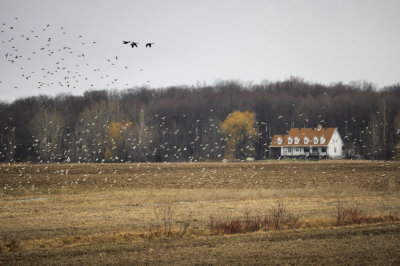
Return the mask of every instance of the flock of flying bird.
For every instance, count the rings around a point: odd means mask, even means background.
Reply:
[[[129,44],[129,42],[132,48],[137,47],[139,47],[136,45],[140,44],[138,42],[130,41],[123,41],[123,44]],[[147,48],[151,48],[151,46],[155,43],[149,42],[147,43],[146,43],[145,47]]]
[[[20,85],[29,88],[35,87],[39,89],[45,87],[52,88],[58,86],[67,89],[82,87],[84,90],[97,88],[100,89],[114,87],[120,87],[133,86],[132,82],[122,81],[117,73],[122,74],[127,74],[122,71],[131,71],[127,65],[118,60],[118,55],[110,56],[99,63],[97,58],[90,53],[96,44],[98,45],[96,41],[90,40],[81,35],[70,34],[63,27],[59,27],[48,24],[38,28],[30,30],[26,30],[26,25],[22,25],[19,19],[15,17],[15,21],[0,23],[0,41],[4,57],[0,57],[0,66],[12,71],[7,73],[18,73],[21,79],[12,80],[10,76],[9,82],[5,82],[6,75],[0,79],[0,85],[8,86],[8,88],[18,89]],[[123,44],[129,44],[133,47],[138,47],[138,42],[123,41]],[[148,42],[145,47],[151,48],[154,43]],[[139,66],[138,70],[143,72],[143,68]]]
[[[52,88],[58,85],[61,87],[74,88],[78,86],[84,87],[84,81],[91,83],[91,80],[107,79],[107,87],[111,85],[115,86],[120,85],[118,77],[116,77],[104,70],[105,66],[110,67],[119,67],[118,71],[129,69],[128,66],[121,65],[118,55],[113,55],[103,59],[101,68],[97,65],[92,64],[90,51],[98,44],[96,41],[86,39],[83,35],[73,34],[68,33],[63,27],[55,26],[48,24],[33,30],[26,30],[26,26],[22,28],[17,17],[13,23],[8,22],[0,24],[0,35],[1,49],[4,55],[0,57],[0,67],[5,67],[6,70],[12,70],[13,73],[18,73],[23,81],[29,82],[38,81],[32,84],[38,88],[47,87]],[[211,150],[206,156],[210,156],[214,153],[219,152],[218,157],[221,157],[223,147],[213,147],[207,144],[204,146],[200,144],[202,151]],[[174,146],[171,150],[174,157],[180,158],[182,152],[186,152],[186,148],[181,149]],[[137,48],[139,43],[135,41],[127,41],[123,40],[121,45],[129,45],[133,48]],[[160,127],[163,135],[169,133],[169,127],[164,128],[164,123],[160,123]],[[132,139],[133,149],[140,146],[136,139]],[[152,48],[154,42],[148,42],[143,45],[147,48]],[[217,125],[212,124],[209,130],[220,130]],[[170,149],[166,141],[160,148],[163,149]],[[65,162],[69,162],[69,157],[66,150],[63,155],[67,158]],[[190,145],[195,145],[199,140],[198,136]],[[93,82],[90,86],[84,89],[94,88]],[[148,152],[155,154],[156,150]],[[88,128],[84,128],[83,131],[88,131]],[[172,134],[177,134],[179,129]],[[98,63],[98,59],[92,62]],[[140,67],[138,71],[144,71]],[[2,84],[0,79],[0,89]],[[150,145],[152,140],[148,140]],[[161,118],[162,122],[165,117]]]

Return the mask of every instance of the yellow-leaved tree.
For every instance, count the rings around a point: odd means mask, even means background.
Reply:
[[[230,159],[234,158],[239,159],[245,159],[249,157],[254,157],[255,153],[255,148],[254,148],[258,131],[256,127],[256,122],[255,113],[247,111],[242,112],[240,111],[234,111],[233,113],[229,114],[225,120],[221,124],[221,130],[225,137],[227,145],[225,151],[225,158]]]

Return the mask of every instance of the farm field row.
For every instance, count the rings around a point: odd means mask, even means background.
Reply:
[[[367,237],[362,233],[357,233],[348,239],[343,235],[338,237],[332,232],[360,232],[377,230],[375,226],[386,228],[383,233],[368,235],[371,245],[365,249],[373,248],[381,236],[389,248],[399,239],[400,195],[400,162],[345,162],[331,161],[309,162],[267,162],[248,163],[108,164],[86,164],[0,165],[0,219],[2,223],[0,230],[0,247],[6,262],[16,259],[29,264],[29,258],[43,256],[43,262],[51,263],[54,256],[59,256],[64,251],[80,254],[82,261],[91,261],[96,254],[104,254],[95,262],[112,262],[111,257],[121,247],[121,260],[114,263],[126,262],[131,252],[137,252],[138,262],[172,263],[167,259],[158,261],[149,250],[159,248],[166,254],[176,245],[189,245],[182,254],[173,255],[193,257],[193,263],[202,263],[196,256],[200,255],[194,247],[200,245],[212,245],[219,255],[239,247],[240,241],[250,249],[252,239],[260,242],[260,246],[254,248],[259,252],[261,262],[273,253],[262,252],[262,246],[269,243],[271,234],[281,235],[284,240],[281,244],[286,248],[295,244],[294,234],[317,234],[318,244],[309,252],[332,252],[338,256],[332,262],[338,262],[340,252],[335,248]],[[215,221],[245,221],[271,217],[271,211],[278,206],[283,207],[286,215],[296,217],[296,223],[290,231],[284,226],[278,230],[264,227],[254,233],[231,236],[221,236],[221,232],[213,232],[210,226]],[[336,227],[339,208],[358,211],[360,216],[371,217],[368,223],[355,226]],[[303,257],[306,246],[299,245],[293,253]],[[215,247],[215,241],[227,242],[227,250]],[[216,263],[229,263],[232,257],[223,257],[223,262],[217,259]],[[291,262],[276,254],[277,262]],[[304,263],[310,262],[311,257],[304,257]],[[73,264],[77,262],[66,258],[66,262]],[[189,246],[193,246],[192,255],[189,254]],[[172,232],[169,236],[165,233],[169,228]],[[390,259],[399,259],[398,254]],[[244,263],[257,261],[243,260]],[[229,242],[231,238],[238,242]],[[320,259],[329,259],[323,255]]]
[[[191,189],[203,188],[224,189],[262,189],[331,188],[364,190],[385,192],[389,190],[396,190],[400,188],[400,162],[339,161],[301,162],[297,161],[293,162],[266,161],[251,163],[154,163],[112,164],[30,164],[0,165],[0,195],[5,196],[9,195],[66,193],[73,194],[90,191],[100,191],[114,189],[163,189],[167,188],[178,189],[186,188]]]

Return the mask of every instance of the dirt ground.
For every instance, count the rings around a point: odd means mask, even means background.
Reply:
[[[400,185],[400,162],[340,161],[320,161],[316,162],[302,161],[263,161],[265,162],[247,163],[161,163],[109,164],[62,164],[4,165],[0,166],[0,183],[3,195],[20,195],[25,192],[29,195],[36,193],[51,194],[70,190],[70,193],[77,193],[81,190],[104,190],[112,188],[123,189],[161,189],[170,188],[177,189],[186,188],[190,189],[207,188],[226,189],[230,188],[237,189],[257,189],[262,188],[271,189],[318,188],[322,187],[363,189],[377,191],[386,191],[390,189],[398,189]]]
[[[251,163],[104,164],[86,164],[0,165],[0,264],[51,264],[55,263],[76,264],[121,264],[140,263],[163,264],[386,264],[398,264],[400,259],[400,225],[397,220],[400,215],[400,162],[356,162],[352,161],[286,162],[266,161]],[[284,205],[287,211],[299,218],[298,226],[292,230],[263,230],[253,233],[230,235],[214,235],[209,231],[210,218],[220,221],[267,215],[278,202]],[[355,208],[365,216],[383,218],[377,223],[335,227],[339,203],[345,208]],[[168,214],[173,233],[170,237],[153,235],[155,229],[161,230]]]

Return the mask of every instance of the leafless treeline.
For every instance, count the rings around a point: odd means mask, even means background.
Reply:
[[[26,161],[37,162],[46,162],[159,161],[223,160],[226,147],[225,138],[220,131],[220,124],[234,110],[246,110],[256,113],[258,136],[255,149],[256,159],[269,158],[268,146],[273,134],[284,133],[292,127],[315,127],[319,124],[328,127],[338,127],[346,146],[346,157],[361,155],[371,159],[392,159],[400,154],[400,84],[377,90],[371,84],[364,82],[353,83],[349,85],[337,84],[326,86],[305,82],[299,77],[280,82],[267,82],[255,85],[242,83],[237,81],[222,81],[210,86],[185,87],[185,86],[160,89],[138,88],[121,92],[97,91],[87,91],[83,96],[61,95],[54,98],[43,96],[20,99],[12,103],[0,103],[0,160],[4,162]]]

